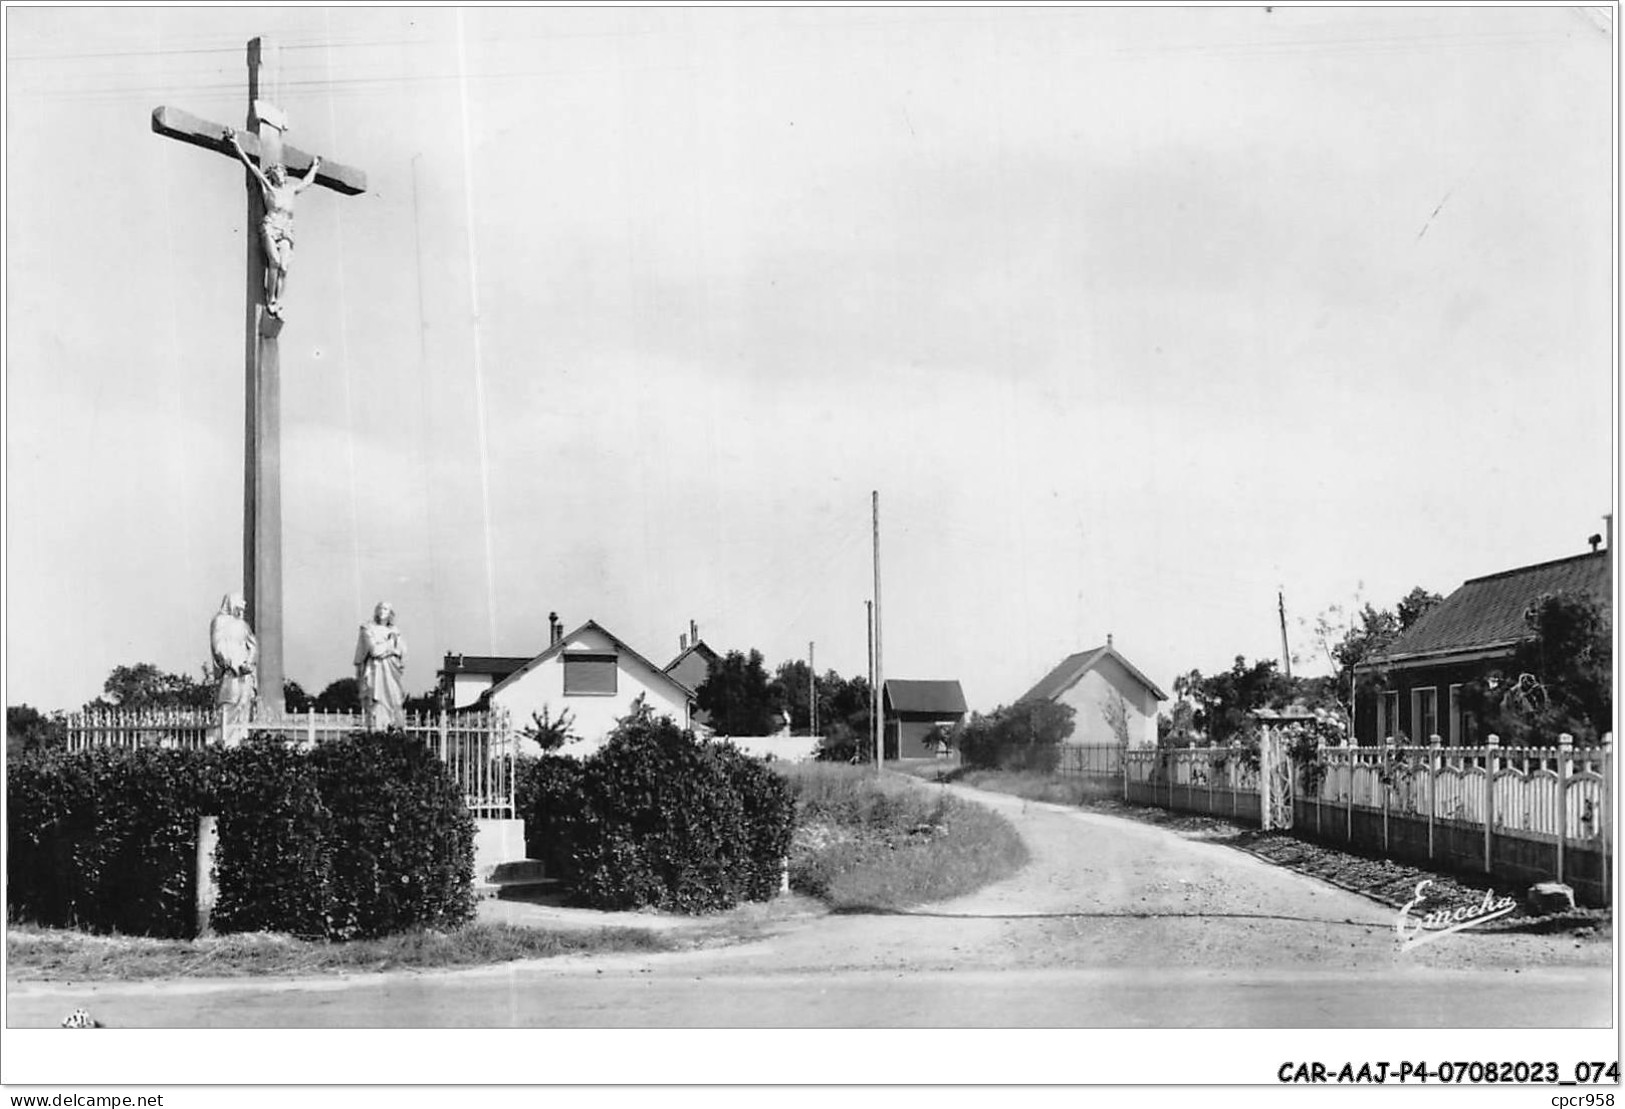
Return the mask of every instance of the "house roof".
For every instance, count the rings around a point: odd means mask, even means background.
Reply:
[[[941,713],[947,715],[965,714],[967,707],[960,684],[957,680],[918,680],[886,679],[883,684],[885,698],[893,711],[913,713]]]
[[[500,678],[509,675],[530,660],[530,656],[484,656],[455,654],[447,652],[441,673],[452,674],[463,672],[493,675]]]
[[[1076,653],[1066,658],[1019,698],[1018,702],[1037,700],[1053,700],[1072,686],[1099,663],[1108,657],[1112,658],[1159,700],[1167,700],[1166,694],[1109,643],[1100,647]]]
[[[1470,579],[1427,613],[1385,649],[1360,664],[1360,669],[1436,660],[1459,654],[1506,651],[1531,635],[1523,613],[1542,594],[1567,591],[1588,593],[1611,609],[1611,560],[1607,551],[1599,551]]]
[[[680,665],[692,655],[698,654],[705,660],[708,665],[714,665],[721,658],[715,651],[702,641],[697,641],[682,651],[663,668],[663,672],[669,673]]]
[[[487,695],[494,695],[543,663],[565,651],[570,641],[586,631],[595,630],[610,639],[621,655],[631,657],[678,689],[691,701],[694,696],[693,690],[668,674],[612,633],[591,619],[565,636],[542,653],[526,661],[517,669],[497,683],[489,690]]]

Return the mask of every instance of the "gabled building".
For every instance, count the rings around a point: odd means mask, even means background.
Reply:
[[[690,621],[689,633],[681,636],[679,641],[680,651],[663,669],[666,674],[691,690],[698,691],[708,679],[712,670],[722,657],[699,638],[696,622]],[[703,730],[709,726],[709,714],[696,708],[692,717],[694,725]]]
[[[1156,746],[1158,703],[1167,699],[1166,694],[1116,650],[1109,634],[1106,645],[1067,656],[1017,701],[1047,700],[1070,705],[1074,710],[1074,732],[1065,742],[1075,745],[1111,745],[1120,742],[1106,715],[1120,696],[1128,729],[1129,747]]]
[[[1468,683],[1484,680],[1510,662],[1519,644],[1532,636],[1523,614],[1543,594],[1562,592],[1589,594],[1611,611],[1612,584],[1610,551],[1596,550],[1586,554],[1550,561],[1471,579],[1426,613],[1385,649],[1357,665],[1355,731],[1358,742],[1371,745],[1392,737],[1402,744],[1426,745],[1435,734],[1448,746],[1475,746],[1485,740],[1478,723],[1464,705],[1462,691]]]
[[[887,730],[885,741],[886,757],[910,758],[933,757],[944,752],[926,739],[935,728],[950,729],[964,717],[968,707],[958,680],[912,680],[888,679],[883,682],[883,717]]]
[[[567,634],[555,625],[553,641],[548,649],[522,663],[488,690],[484,699],[493,707],[507,710],[515,727],[522,728],[543,711],[555,722],[568,711],[573,732],[580,740],[565,747],[564,754],[585,755],[599,749],[618,720],[630,713],[640,698],[658,716],[669,716],[680,728],[692,727],[693,690],[672,677],[605,628],[590,620]]]

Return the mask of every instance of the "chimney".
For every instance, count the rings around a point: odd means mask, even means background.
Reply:
[[[549,612],[550,635],[549,646],[556,646],[562,639],[562,626],[559,621],[558,616],[556,612]]]
[[[1109,631],[1107,638],[1107,648],[1113,648],[1113,636]]]
[[[690,622],[690,642],[697,644],[699,640],[697,628],[697,623],[691,619]]]
[[[680,652],[687,650],[688,646],[688,638],[686,634],[680,634],[679,640],[680,646]]]
[[[1587,539],[1593,554],[1598,552],[1599,547],[1603,540],[1602,534],[1594,534]]]

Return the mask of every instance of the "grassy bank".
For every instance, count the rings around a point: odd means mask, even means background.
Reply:
[[[790,858],[791,887],[823,901],[836,911],[893,910],[965,894],[1016,873],[1029,857],[1016,831],[1005,819],[990,810],[894,775],[877,777],[871,769],[827,764],[808,764],[785,771],[797,799],[798,821]]]
[[[670,937],[639,929],[601,929],[593,931],[552,931],[498,924],[472,924],[450,932],[416,931],[378,939],[334,943],[305,941],[277,933],[248,933],[208,937],[192,941],[95,934],[14,924],[7,929],[8,972],[12,977],[60,980],[125,980],[379,972],[391,970],[453,968],[579,953],[670,950],[676,945]]]

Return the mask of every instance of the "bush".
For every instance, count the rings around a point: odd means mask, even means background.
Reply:
[[[604,747],[572,771],[545,757],[528,770],[530,807],[523,812],[536,826],[548,861],[569,886],[574,902],[602,909],[658,908],[689,913],[729,908],[744,899],[766,899],[775,893],[793,826],[793,803],[784,784],[763,764],[724,744],[704,745],[670,721],[644,710],[622,720]]]
[[[1070,705],[1038,699],[998,708],[991,715],[974,714],[956,727],[950,742],[960,750],[963,763],[968,767],[983,769],[1029,770],[1050,774],[1059,767],[1060,745],[1073,732],[1075,711]]]
[[[325,939],[375,936],[415,925],[447,927],[471,919],[474,825],[453,782],[431,752],[396,735],[351,736],[302,753],[271,739],[255,739],[239,748],[202,750],[116,749],[31,754],[11,762],[8,777],[8,913],[40,924],[172,937],[194,935],[197,820],[208,813],[219,817],[215,872],[219,895],[211,923],[220,931],[272,930]]]
[[[7,784],[7,914],[43,924],[169,937],[190,935],[195,929],[195,865],[197,821],[210,797],[209,753],[142,748],[70,752],[60,749],[32,751],[9,760]]]
[[[544,861],[548,876],[566,881],[570,880],[568,855],[558,831],[567,825],[579,808],[582,763],[576,758],[543,753],[540,757],[522,755],[516,760],[515,779],[515,812],[525,818],[526,853],[529,858]]]
[[[325,851],[325,932],[328,938],[376,937],[419,925],[451,927],[470,921],[475,913],[472,891],[475,824],[458,786],[430,748],[397,735],[372,734],[318,745],[310,752],[320,801],[328,817]]]

